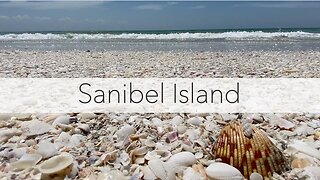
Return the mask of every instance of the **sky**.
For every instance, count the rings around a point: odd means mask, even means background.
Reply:
[[[48,31],[84,31],[145,30],[180,30],[203,29],[267,28],[320,28],[320,2],[195,2],[154,2],[150,1],[138,2],[105,2],[101,1],[91,2],[15,2],[6,1],[8,2],[0,2],[0,32],[7,32]]]

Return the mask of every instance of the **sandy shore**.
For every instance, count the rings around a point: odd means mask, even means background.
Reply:
[[[244,154],[254,152],[258,154],[258,159],[267,154],[268,161],[272,166],[264,164],[268,172],[275,167],[278,161],[285,166],[282,170],[269,176],[275,179],[320,179],[320,114],[314,114],[193,114],[81,114],[69,113],[67,114],[0,114],[0,179],[46,179],[51,178],[62,179],[66,178],[77,179],[186,179],[233,178],[240,179],[252,175],[242,169],[238,170],[226,164],[221,164],[221,160],[226,160],[219,146],[213,146],[222,139],[220,133],[230,122],[239,122],[243,123],[239,131],[227,134],[231,144],[234,134],[242,139],[255,138],[255,142],[248,142],[238,141],[237,143],[248,143],[244,147],[249,147]],[[25,77],[31,78],[70,77],[203,77],[291,77],[320,78],[320,51],[236,51],[202,52],[180,51],[157,51],[153,52],[113,51],[104,52],[64,51],[55,52],[39,51],[1,51],[0,52],[0,78]],[[257,180],[263,180],[259,174],[254,173],[250,179]],[[260,132],[254,128],[262,130],[267,136],[262,135],[257,143],[257,136]],[[231,150],[238,151],[235,146],[230,144]],[[267,173],[260,169],[260,174]],[[260,146],[255,150],[256,143]]]
[[[136,52],[132,51],[115,51],[101,52],[95,51],[91,52],[77,51],[64,51],[58,52],[36,51],[0,51],[0,78],[13,77],[31,77],[35,78],[64,77],[98,77],[102,78],[107,77],[207,77],[300,77],[311,78],[320,77],[320,51],[260,51],[246,52],[236,51],[202,52],[180,51],[153,51],[140,51]]]
[[[66,175],[70,178],[75,179],[160,179],[194,179],[219,178],[228,179],[233,178],[244,179],[239,170],[225,164],[221,164],[221,160],[226,160],[226,155],[220,153],[222,137],[226,136],[232,152],[237,149],[237,145],[232,145],[233,135],[245,139],[252,136],[252,141],[237,141],[246,148],[246,153],[239,153],[243,155],[253,150],[256,160],[261,159],[260,152],[269,159],[273,169],[282,163],[284,169],[271,175],[275,179],[319,179],[320,140],[320,114],[312,114],[209,114],[116,114],[112,113],[104,114],[70,114],[0,114],[0,163],[0,178],[7,179],[41,179],[52,178],[63,179]],[[246,122],[252,120],[252,131],[243,123],[244,130],[238,131],[219,134],[227,124],[234,121]],[[268,173],[272,168],[266,163],[262,166]],[[260,180],[260,176],[255,173],[251,179]],[[252,161],[252,166],[257,168],[256,161]],[[265,132],[260,134],[254,127]],[[237,155],[231,153],[237,162]],[[242,173],[244,164],[239,166]],[[243,172],[247,179],[250,174]],[[263,174],[264,170],[259,169],[259,173]],[[238,160],[243,163],[247,160]]]

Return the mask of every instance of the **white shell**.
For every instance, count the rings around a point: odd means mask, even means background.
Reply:
[[[71,165],[72,165],[73,161],[72,155],[68,153],[63,153],[63,154],[56,156],[53,157],[41,163],[38,167],[39,167],[39,171],[44,174],[50,174],[57,173],[65,169]]]
[[[239,170],[234,167],[229,165],[225,163],[216,162],[211,164],[206,168],[206,172],[208,176],[209,177],[218,180],[223,180],[227,179],[234,180],[243,180],[244,178]]]
[[[182,166],[190,166],[196,163],[197,161],[196,156],[193,154],[189,152],[181,152],[176,154],[175,154],[172,156],[171,157],[167,162],[170,163],[177,164],[175,165]]]
[[[206,177],[202,177],[200,174],[190,167],[187,168],[187,169],[183,171],[183,180],[204,180],[205,178]]]
[[[37,145],[39,146],[37,152],[38,154],[43,155],[41,156],[45,159],[53,156],[57,154],[58,154],[58,152],[55,146],[50,142],[46,140],[42,141]]]
[[[178,115],[179,116],[176,116],[169,122],[173,125],[177,125],[177,126],[183,123],[183,118],[182,117]]]
[[[313,147],[309,144],[305,142],[298,140],[294,140],[293,142],[289,144],[287,149],[284,151],[289,154],[293,154],[297,152],[301,152],[313,157],[320,159],[320,151]]]
[[[247,137],[251,137],[252,135],[253,130],[252,129],[251,125],[249,123],[245,123],[243,126],[244,135]]]
[[[146,146],[142,146],[144,147],[137,148],[133,150],[133,154],[137,156],[145,155],[148,151],[148,148]]]
[[[189,119],[188,118],[187,123],[195,126],[198,126],[203,122],[204,118],[200,117],[193,117]]]
[[[8,141],[11,137],[16,136],[18,136],[22,134],[22,131],[19,130],[15,128],[13,129],[8,129],[2,130],[1,128],[0,133],[0,142],[4,142]]]
[[[34,120],[30,121],[23,122],[19,125],[21,125],[21,129],[24,135],[29,136],[38,135],[46,133],[50,131],[51,127],[52,126],[44,122],[37,120]]]
[[[131,126],[127,124],[124,125],[124,126],[119,129],[116,133],[118,139],[118,143],[120,141],[122,141],[130,135],[135,133],[135,131],[134,127]]]
[[[70,124],[70,116],[58,116],[54,121],[52,124],[54,126],[58,124],[66,124],[66,125]]]
[[[93,113],[81,113],[76,116],[81,120],[88,120],[93,119],[97,117],[97,115]]]
[[[70,141],[68,145],[70,147],[78,147],[82,144],[81,143],[85,141],[86,137],[82,135],[78,134],[75,134],[71,136]]]
[[[89,133],[90,131],[90,127],[86,124],[78,124],[78,128],[85,132],[85,133]]]
[[[261,176],[259,173],[254,172],[254,173],[251,174],[249,180],[263,180],[262,174]]]
[[[19,160],[15,162],[10,164],[10,168],[12,169],[21,170],[28,169],[34,167],[42,158],[42,156],[38,154],[26,154],[22,156]]]
[[[155,176],[162,180],[168,179],[167,178],[168,176],[164,166],[164,164],[161,160],[157,159],[153,159],[148,162],[148,166],[152,172],[153,172]]]
[[[149,180],[155,180],[157,179],[157,175],[156,177],[155,175],[150,169],[148,166],[143,166],[142,165],[141,170],[143,174],[144,179]]]
[[[171,156],[171,152],[167,150],[156,150],[152,151],[148,151],[146,155],[143,157],[147,160],[158,159],[164,160],[162,161],[168,160]]]

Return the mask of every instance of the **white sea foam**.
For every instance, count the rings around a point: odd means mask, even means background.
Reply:
[[[214,32],[200,33],[177,33],[159,34],[137,33],[124,33],[120,34],[100,33],[93,34],[79,33],[67,33],[63,34],[43,33],[25,33],[17,34],[13,33],[0,35],[0,40],[61,40],[65,39],[84,40],[96,40],[121,39],[152,40],[177,40],[200,39],[261,39],[286,38],[320,38],[320,33],[312,33],[300,31],[292,32],[269,32],[255,31],[251,32],[245,31],[231,31],[233,32],[212,33]]]

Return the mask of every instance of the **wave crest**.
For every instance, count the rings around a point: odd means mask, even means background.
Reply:
[[[256,31],[252,32],[244,31],[230,31],[232,32],[212,33],[214,32],[200,33],[191,33],[187,32],[183,33],[154,34],[142,33],[120,33],[122,34],[102,33],[91,34],[83,33],[67,33],[63,34],[45,33],[22,33],[20,34],[12,33],[0,35],[0,40],[65,40],[69,39],[74,40],[102,40],[115,39],[152,40],[174,40],[211,39],[233,39],[237,40],[246,39],[263,39],[286,38],[320,38],[320,33],[312,33],[300,31],[292,32],[268,32]]]

